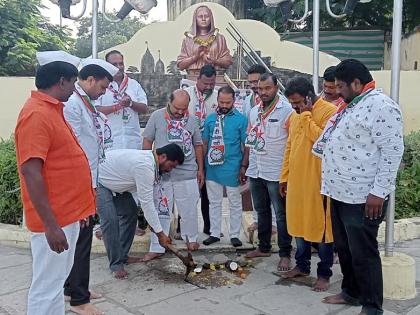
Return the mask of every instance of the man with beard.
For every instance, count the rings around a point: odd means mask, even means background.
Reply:
[[[338,107],[340,107],[344,102],[342,97],[341,97],[337,94],[337,90],[335,82],[335,75],[334,77],[336,66],[330,66],[324,71],[323,78],[323,90],[320,96],[325,100],[333,104]]]
[[[203,137],[206,167],[206,182],[210,203],[210,228],[211,235],[203,241],[204,246],[220,241],[222,214],[223,187],[226,187],[226,191],[229,202],[230,218],[230,227],[229,231],[231,244],[235,247],[243,246],[239,238],[242,215],[242,207],[241,196],[239,190],[239,184],[243,184],[246,180],[243,171],[240,177],[240,168],[246,169],[248,164],[249,148],[245,147],[245,153],[242,148],[246,138],[247,124],[247,120],[234,106],[235,92],[231,87],[225,86],[218,90],[218,105],[216,113],[211,114],[207,117],[204,128]]]
[[[297,112],[290,117],[289,137],[286,146],[280,183],[280,193],[286,200],[286,206],[287,228],[290,235],[296,238],[297,250],[295,255],[296,265],[292,270],[284,274],[283,278],[289,278],[309,276],[311,268],[311,244],[316,243],[320,260],[317,271],[317,280],[312,289],[318,292],[328,290],[329,280],[332,275],[333,251],[330,209],[327,205],[329,199],[320,194],[321,164],[321,159],[312,154],[313,145],[320,135],[329,119],[337,110],[336,106],[315,95],[313,84],[303,77],[297,77],[287,82],[285,94]]]
[[[259,105],[262,101],[258,94],[258,85],[260,78],[262,74],[267,73],[267,71],[265,67],[259,64],[255,64],[250,67],[247,72],[248,76],[247,79],[248,83],[248,87],[253,91],[245,100],[243,106],[243,116],[244,114],[248,120],[249,114],[252,108]],[[248,226],[248,232],[253,234],[257,229],[257,220],[258,220],[256,211],[253,206],[253,212],[252,216],[254,221]],[[276,215],[273,206],[272,209],[272,233],[275,234],[277,233],[276,219]]]
[[[184,154],[181,148],[175,144],[170,144],[152,151],[123,149],[108,151],[106,159],[100,166],[98,192],[97,196],[99,213],[102,232],[111,270],[117,279],[127,279],[128,273],[124,268],[124,264],[131,263],[128,254],[134,238],[137,219],[137,206],[133,199],[125,196],[135,192],[138,194],[145,217],[153,231],[156,235],[161,246],[166,247],[171,241],[162,228],[154,202],[154,187],[160,183],[162,174],[167,173],[184,162]]]
[[[340,62],[335,71],[335,81],[339,94],[348,105],[336,118],[332,127],[324,136],[327,142],[323,151],[321,194],[331,197],[331,210],[334,241],[338,252],[343,279],[340,293],[325,298],[323,302],[331,304],[343,304],[362,305],[361,315],[376,315],[383,314],[383,284],[381,260],[378,249],[377,235],[379,226],[385,215],[389,196],[395,189],[395,181],[404,150],[402,117],[400,107],[380,90],[375,88],[375,83],[368,69],[360,61],[350,59]]]
[[[279,180],[282,167],[284,152],[288,136],[288,121],[293,109],[286,99],[278,93],[279,86],[277,76],[268,73],[261,75],[258,88],[262,103],[251,110],[249,117],[250,128],[245,144],[250,147],[249,166],[245,173],[250,179],[250,187],[254,206],[258,216],[258,236],[259,242],[258,249],[250,252],[245,256],[250,258],[257,257],[267,257],[271,255],[271,238],[272,226],[271,203],[276,211],[279,252],[280,260],[278,266],[278,271],[286,271],[290,269],[291,239],[287,231],[285,207],[285,199],[279,195]]]
[[[218,104],[217,101],[217,92],[215,91],[216,77],[216,71],[214,65],[207,64],[202,67],[198,76],[196,85],[191,86],[186,89],[190,97],[190,100],[188,109],[190,115],[195,115],[198,119],[202,133],[204,129],[204,123],[208,115],[215,112]],[[201,209],[204,225],[203,232],[209,236],[210,234],[209,202],[205,183],[201,188],[200,195],[201,193]],[[204,181],[204,169],[201,175]]]

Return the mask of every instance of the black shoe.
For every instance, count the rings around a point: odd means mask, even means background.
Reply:
[[[214,237],[215,236],[211,236],[209,237],[203,241],[203,244],[206,245],[210,245],[212,244],[220,241],[220,238]]]
[[[241,241],[242,240],[240,240],[237,238],[231,238],[231,240],[230,240],[233,247],[239,247],[243,245]]]

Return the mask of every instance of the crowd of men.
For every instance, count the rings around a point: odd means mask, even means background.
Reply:
[[[336,250],[343,276],[341,293],[324,298],[324,303],[362,305],[361,315],[382,314],[383,295],[381,265],[377,240],[378,227],[384,217],[389,195],[395,188],[395,179],[403,151],[402,115],[399,106],[377,88],[367,68],[357,60],[349,59],[325,70],[322,94],[317,95],[311,82],[301,76],[287,81],[284,93],[280,92],[278,78],[257,64],[248,70],[248,81],[252,91],[240,108],[235,106],[236,91],[227,85],[216,89],[216,71],[212,65],[203,66],[194,86],[173,91],[164,107],[152,113],[141,135],[138,115],[147,112],[147,97],[140,84],[125,74],[123,55],[117,51],[110,51],[104,59],[85,59],[78,70],[80,59],[61,51],[37,53],[39,65],[36,75],[36,87],[20,113],[15,132],[17,158],[27,225],[32,234],[33,277],[28,296],[27,315],[64,314],[66,297],[73,313],[93,315],[104,314],[89,301],[102,296],[89,289],[90,257],[93,231],[92,216],[98,215],[111,271],[116,279],[127,279],[126,264],[146,262],[163,255],[172,235],[187,241],[190,251],[219,242],[222,236],[222,203],[225,190],[229,203],[229,239],[233,247],[243,246],[239,237],[242,217],[241,185],[249,181],[255,216],[249,230],[258,232],[258,247],[245,255],[250,258],[271,256],[271,234],[277,233],[279,261],[277,268],[284,278],[304,277],[310,274],[312,246],[316,248],[320,259],[313,291],[328,290]],[[139,204],[152,232],[149,252],[143,257],[130,257],[129,253],[136,231]],[[197,206],[200,198],[206,239],[199,239]],[[177,231],[170,232],[174,215],[179,219]],[[292,237],[296,240],[295,264],[292,264]]]

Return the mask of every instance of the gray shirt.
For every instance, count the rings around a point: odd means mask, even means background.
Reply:
[[[165,118],[166,107],[152,113],[144,130],[143,137],[148,140],[154,142],[154,147],[159,148],[169,144],[167,133],[167,122]],[[188,180],[196,178],[198,167],[196,160],[195,150],[193,149],[191,154],[185,158],[184,164],[178,166],[171,171],[171,180],[173,181]],[[193,145],[202,145],[202,139],[197,116],[190,116],[185,127],[192,137]],[[181,147],[183,143],[176,143]]]

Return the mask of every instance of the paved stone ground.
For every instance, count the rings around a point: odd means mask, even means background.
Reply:
[[[128,265],[130,275],[128,280],[114,280],[108,270],[106,257],[102,255],[92,256],[91,285],[94,290],[103,294],[104,298],[94,302],[109,315],[128,315],[151,314],[155,315],[184,314],[227,314],[255,315],[284,314],[345,315],[358,314],[359,308],[353,307],[324,305],[320,302],[323,297],[329,294],[338,292],[340,285],[339,267],[335,265],[331,288],[327,293],[314,293],[305,283],[285,282],[274,274],[278,258],[275,254],[268,258],[254,260],[254,268],[251,268],[248,278],[244,280],[242,285],[231,285],[220,287],[203,289],[183,281],[184,268],[174,256],[169,255],[148,264]],[[28,250],[0,246],[0,314],[25,314],[27,293],[31,277],[31,256]],[[387,314],[406,314],[411,315],[420,314],[419,298],[408,301],[386,301],[384,306]],[[397,250],[415,257],[417,265],[417,283],[420,283],[420,239],[397,244]],[[210,250],[202,250],[194,254],[194,259],[202,261],[207,260],[211,261],[216,253]],[[225,255],[237,259],[244,252],[224,251]],[[313,256],[313,275],[315,274],[317,257]]]

